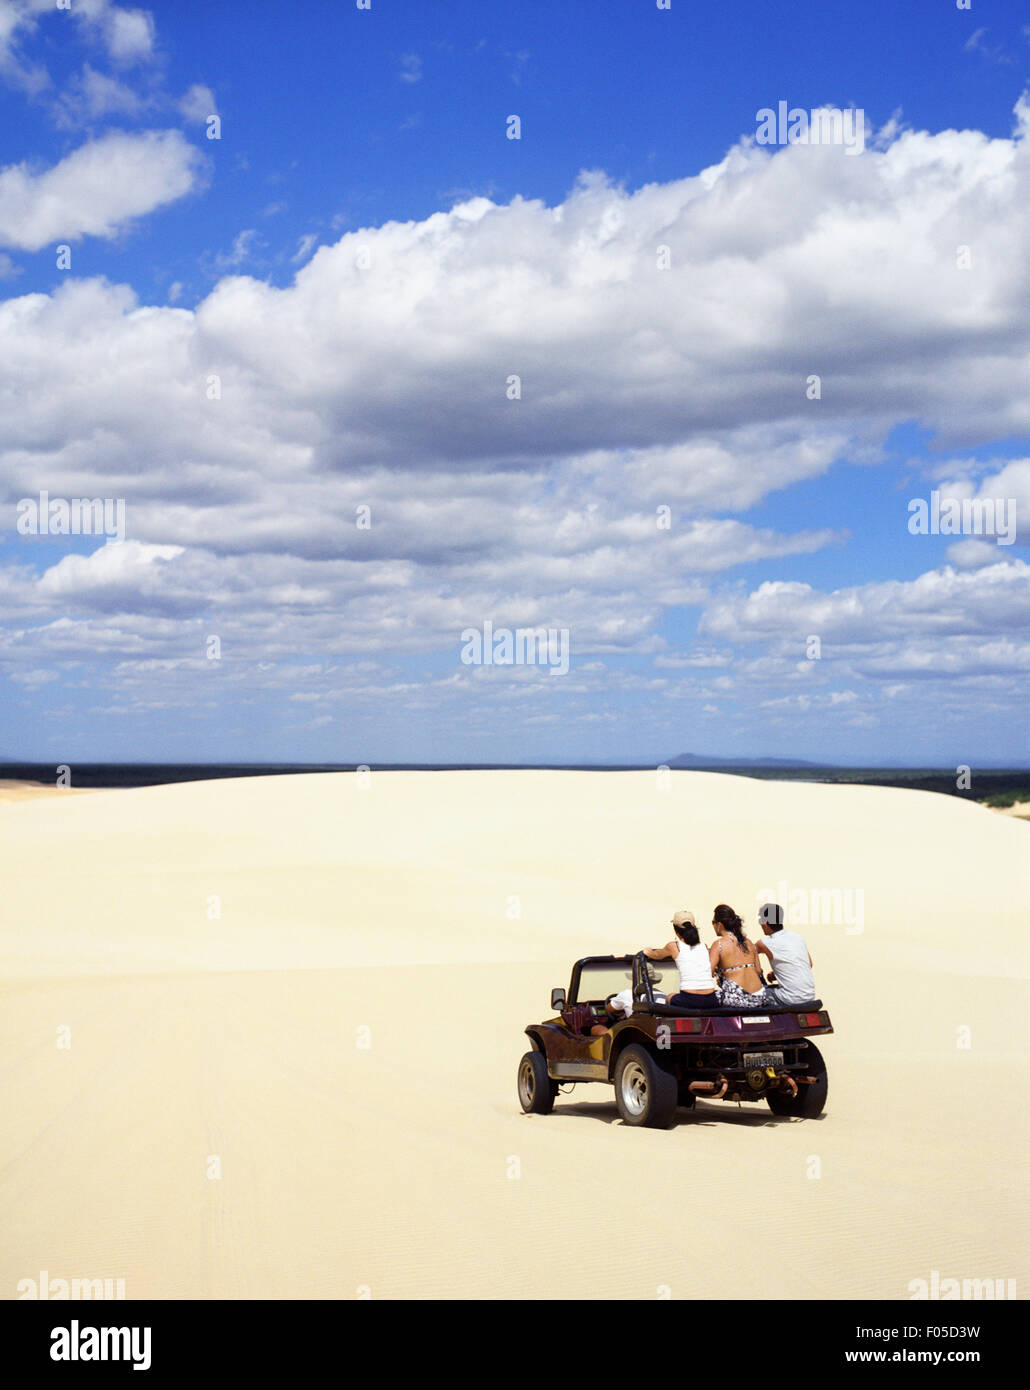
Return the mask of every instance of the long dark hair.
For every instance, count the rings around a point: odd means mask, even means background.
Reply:
[[[725,904],[720,904],[714,909],[713,918],[727,930],[733,934],[743,952],[747,953],[747,942],[742,921],[738,914],[729,906]]]
[[[700,939],[698,928],[694,925],[688,923],[681,926],[675,926],[674,930],[679,938],[688,946],[695,946],[699,944]]]

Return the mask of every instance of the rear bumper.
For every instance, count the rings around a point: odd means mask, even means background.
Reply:
[[[822,1009],[809,1011],[792,1008],[788,1010],[771,1010],[766,1013],[741,1014],[727,1011],[705,1014],[692,1014],[679,1011],[669,1014],[656,1015],[656,1038],[667,1039],[670,1044],[701,1042],[714,1038],[750,1047],[752,1043],[773,1043],[779,1040],[800,1039],[829,1034],[834,1031],[828,1012]]]

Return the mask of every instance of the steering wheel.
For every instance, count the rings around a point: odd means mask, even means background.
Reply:
[[[617,991],[608,994],[605,999],[604,1003],[604,1007],[607,1014],[612,1015],[615,1011],[612,1007],[611,1002],[618,992]]]

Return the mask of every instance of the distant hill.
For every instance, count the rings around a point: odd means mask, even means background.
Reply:
[[[954,769],[887,767],[854,767],[777,759],[751,759],[725,760],[720,758],[685,753],[669,761],[667,766],[682,770],[718,770],[770,781],[793,781],[893,787],[934,792],[1003,806],[1007,802],[1030,801],[1030,769],[1016,768],[974,767],[970,779],[959,779]]]
[[[668,761],[668,766],[673,768],[746,767],[820,768],[827,765],[796,759],[768,758],[730,758],[688,753],[681,753]]]

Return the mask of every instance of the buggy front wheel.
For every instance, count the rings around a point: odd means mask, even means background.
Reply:
[[[536,1050],[525,1053],[519,1064],[517,1088],[519,1100],[523,1110],[527,1113],[546,1114],[551,1112],[559,1086],[549,1077],[545,1057]]]

